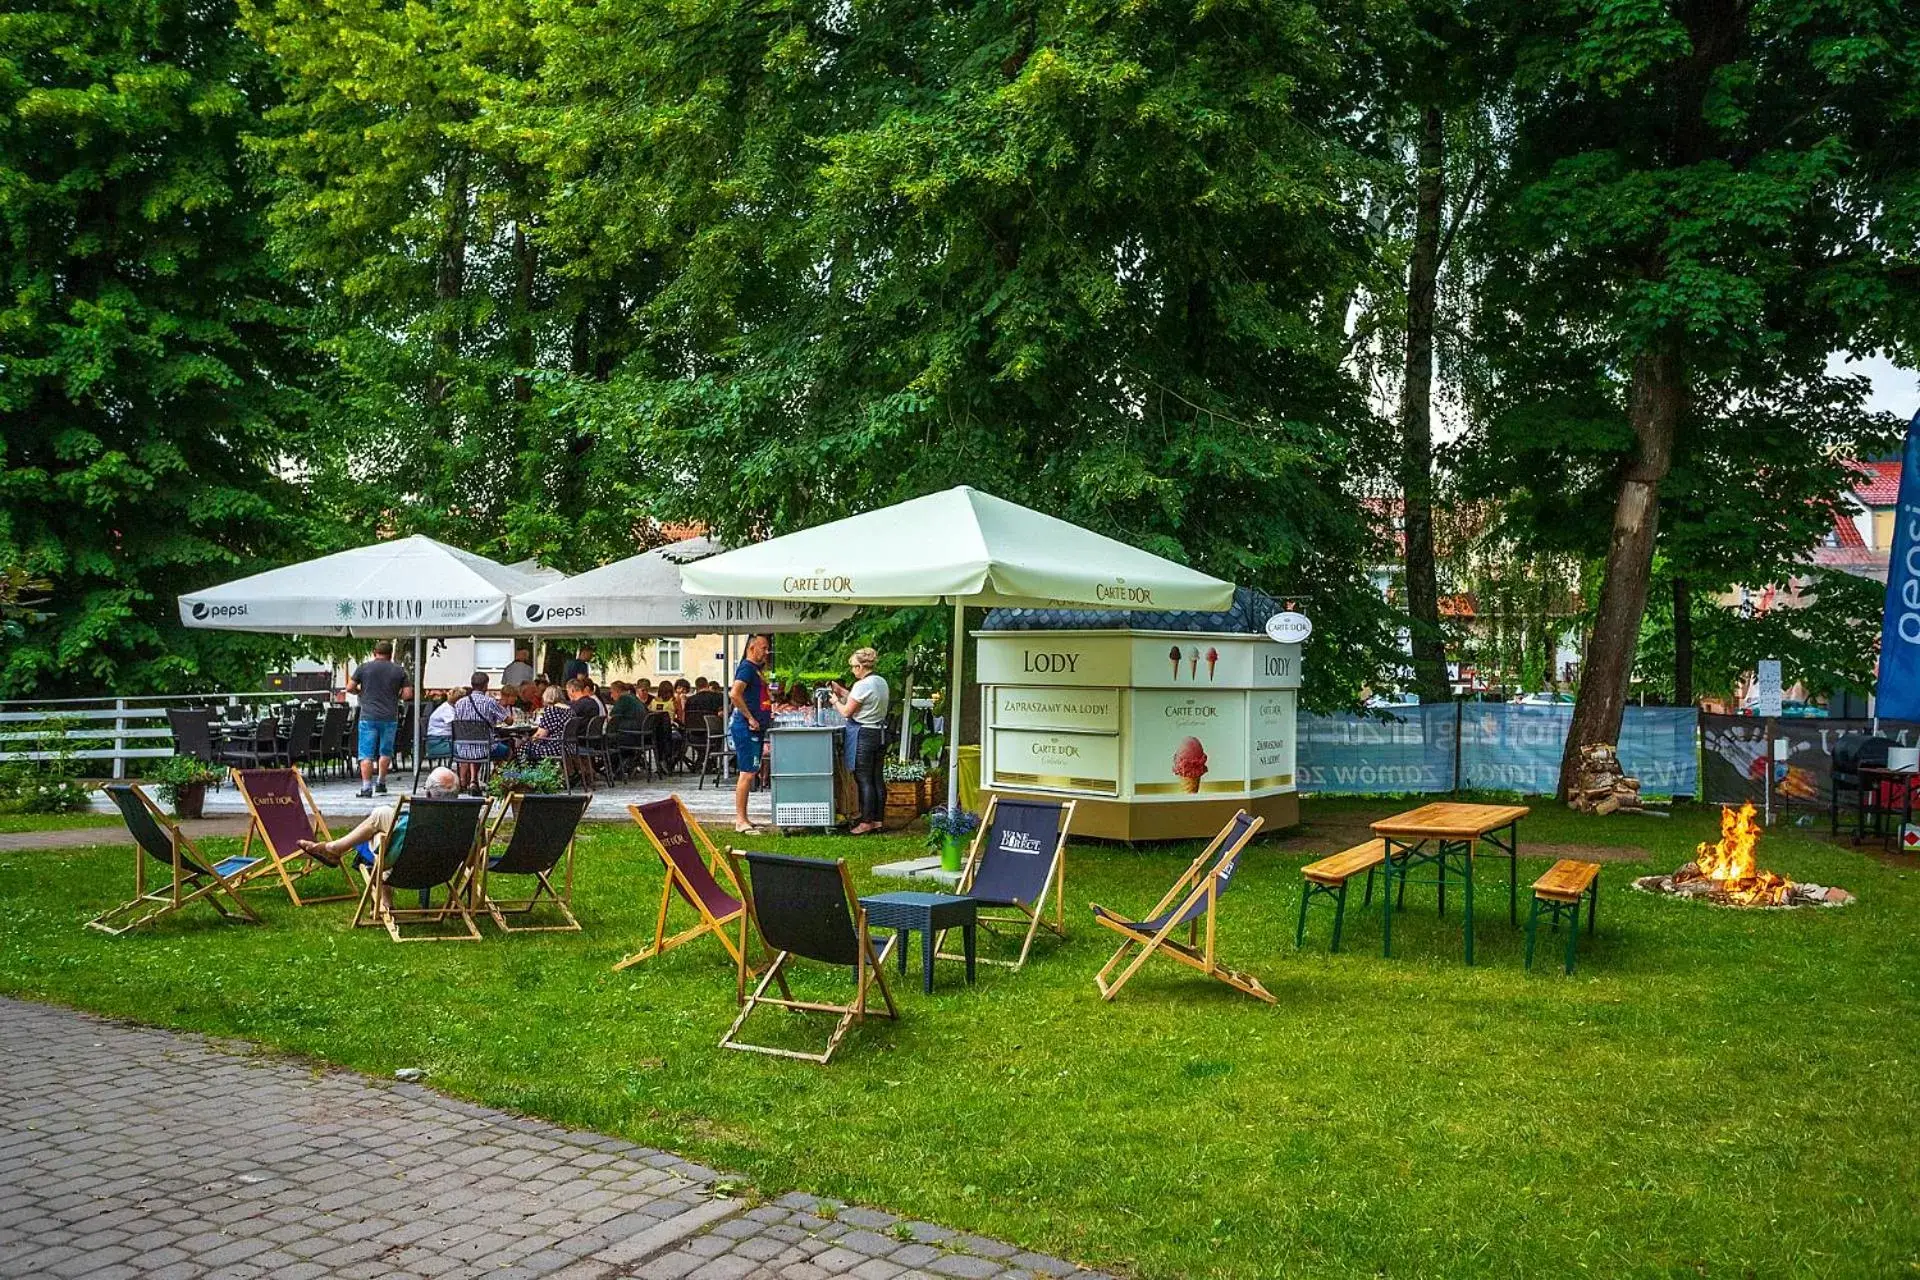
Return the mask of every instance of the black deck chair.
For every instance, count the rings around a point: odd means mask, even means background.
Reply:
[[[747,910],[742,914],[736,994],[744,1006],[720,1042],[721,1047],[823,1063],[828,1063],[852,1025],[868,1016],[868,990],[877,983],[886,1008],[883,1017],[899,1018],[886,983],[884,967],[895,941],[890,937],[877,952],[845,862],[728,850],[736,878],[745,892]],[[763,1004],[799,1012],[836,1014],[839,1018],[822,1053],[814,1054],[747,1043],[736,1038],[750,1016]],[[855,990],[852,1003],[843,1005],[796,1000],[785,977],[785,967],[796,957],[854,970]],[[747,992],[748,919],[775,958],[751,994]],[[766,995],[771,984],[778,984],[783,999]]]
[[[1011,925],[1024,934],[1018,956],[1010,960],[981,955],[978,962],[1020,968],[1026,962],[1038,929],[1043,926],[1059,937],[1065,938],[1064,896],[1065,850],[1075,803],[993,796],[975,835],[955,893],[975,900],[982,907],[1002,910],[978,912],[978,922],[991,933],[1001,932],[997,926]],[[1054,899],[1053,920],[1046,920],[1046,899],[1051,889]],[[938,954],[947,959],[963,959],[940,948]]]
[[[1276,1000],[1256,978],[1218,963],[1215,956],[1215,909],[1219,899],[1229,888],[1240,857],[1265,820],[1240,810],[1206,847],[1147,916],[1139,920],[1129,919],[1095,904],[1092,908],[1096,922],[1122,935],[1124,941],[1095,977],[1102,998],[1110,1001],[1151,956],[1157,952],[1270,1004]],[[1171,936],[1182,924],[1188,927],[1188,940],[1183,943]],[[1117,977],[1109,976],[1132,953],[1133,959]],[[1199,938],[1201,920],[1205,923],[1204,945]]]
[[[394,819],[397,837],[377,839],[374,860],[351,925],[384,925],[395,942],[459,940],[480,940],[470,901],[477,878],[477,866],[485,847],[485,820],[492,802],[478,799],[401,796]],[[426,892],[439,888],[447,890],[442,905],[403,909],[392,906],[394,893],[408,889]],[[408,925],[443,925],[458,920],[465,932],[406,935],[402,929]],[[376,887],[383,884],[390,890],[384,906]]]
[[[238,892],[239,880],[251,869],[266,859],[241,855],[213,861],[204,856],[171,818],[160,810],[139,786],[129,783],[108,784],[104,790],[120,812],[136,844],[136,897],[90,920],[87,926],[116,936],[178,910],[196,900],[203,899],[227,920],[260,923],[260,917]],[[149,857],[169,867],[169,885],[149,891],[147,881]]]
[[[570,794],[543,795],[520,793],[510,798],[489,839],[510,822],[506,847],[498,855],[483,860],[479,885],[479,899],[502,932],[581,931],[581,926],[570,909],[575,839],[578,826],[591,800],[591,796]],[[522,900],[496,900],[491,893],[491,878],[497,875],[535,877],[533,894]],[[529,917],[543,896],[557,908],[565,923],[542,925],[510,924],[508,916]],[[556,889],[550,877],[563,861],[565,865],[561,888]]]

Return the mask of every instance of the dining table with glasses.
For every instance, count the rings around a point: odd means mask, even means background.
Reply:
[[[1415,871],[1432,867],[1436,877],[1413,882],[1435,884],[1438,889],[1438,913],[1444,917],[1449,874],[1459,881],[1463,895],[1463,936],[1465,964],[1474,964],[1475,862],[1484,850],[1507,857],[1510,924],[1518,928],[1518,822],[1530,813],[1529,806],[1435,802],[1371,823],[1372,832],[1383,841],[1385,881],[1383,901],[1383,955],[1391,956],[1391,925],[1397,902],[1403,906],[1406,886]]]

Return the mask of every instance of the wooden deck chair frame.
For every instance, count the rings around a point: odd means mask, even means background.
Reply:
[[[997,926],[1009,925],[1025,931],[1018,956],[1010,959],[978,955],[975,962],[1019,970],[1026,963],[1038,931],[1042,926],[1063,940],[1066,936],[1064,904],[1065,852],[1077,800],[1060,801],[1061,819],[1046,885],[1031,909],[1015,904],[1012,912],[981,911],[976,915],[979,926],[996,935],[1002,931]],[[977,877],[1001,798],[993,793],[974,836],[954,894],[966,897]],[[946,930],[942,930],[937,940],[936,953],[941,959],[962,960],[965,956],[945,950]],[[1053,920],[1045,919],[1045,905],[1050,887],[1054,900]],[[1021,797],[1021,803],[1054,803],[1036,798]]]
[[[507,871],[505,875],[534,875],[536,882],[533,893],[524,899],[496,900],[487,888],[491,875],[491,845],[510,818],[517,824],[521,820],[520,812],[527,798],[526,793],[513,793],[486,831],[483,854],[478,863],[479,884],[475,896],[502,932],[535,932],[582,931],[582,927],[571,909],[575,848],[579,820],[583,817],[590,797],[562,793],[560,797],[581,802],[580,816],[555,867],[565,864],[561,887],[557,890],[552,883],[552,871]],[[530,917],[542,900],[542,894],[562,915],[564,923],[541,925],[509,923],[509,916]],[[512,847],[511,833],[508,848]]]
[[[719,1043],[724,1048],[794,1059],[827,1065],[850,1029],[870,1014],[898,1021],[899,1013],[886,981],[885,965],[899,939],[891,936],[878,952],[874,951],[865,907],[861,905],[845,860],[836,860],[858,941],[854,999],[845,1005],[795,999],[784,973],[785,967],[793,957],[788,951],[777,952],[756,986],[748,993],[750,970],[743,959],[737,963],[736,997],[741,1010]],[[749,1043],[736,1038],[750,1017],[763,1004],[799,1013],[839,1015],[823,1051],[817,1054]],[[742,887],[744,908],[739,914],[738,957],[749,953],[749,924],[759,931],[755,902],[748,877],[741,872],[741,855],[730,848],[726,852],[735,883]],[[870,1010],[868,1004],[870,989],[877,984],[886,1010]],[[768,996],[769,985],[778,985],[781,997]]]
[[[1167,922],[1152,934],[1144,933],[1096,907],[1094,917],[1098,923],[1122,935],[1124,941],[1094,978],[1104,1000],[1112,1000],[1152,955],[1159,953],[1268,1003],[1276,1003],[1275,997],[1253,976],[1219,964],[1215,955],[1219,867],[1239,855],[1261,828],[1265,819],[1240,812],[1220,831],[1156,905],[1139,919],[1149,921],[1165,916]],[[1171,936],[1182,926],[1182,918],[1197,902],[1204,899],[1204,912],[1186,922],[1188,938],[1184,944]],[[1225,843],[1242,817],[1249,821],[1241,838],[1229,846]],[[1116,978],[1110,976],[1137,948],[1137,952]],[[1199,936],[1202,914],[1205,925],[1204,943]]]
[[[630,804],[627,811],[653,847],[666,871],[656,915],[656,937],[651,945],[618,961],[612,968],[618,972],[712,933],[737,965],[745,964],[745,953],[727,931],[727,926],[744,919],[746,899],[730,857],[724,856],[690,812],[683,799],[676,793],[671,797],[692,840],[700,849],[703,861],[717,884],[742,904],[740,908],[720,916],[711,911],[669,853],[663,841],[642,816],[640,804]],[[699,916],[699,923],[671,936],[667,935],[669,912],[676,895],[692,906]]]
[[[300,798],[313,818],[314,839],[323,841],[332,840],[333,836],[300,770],[296,768],[274,769],[250,769],[234,768],[230,770],[230,781],[243,800],[250,817],[250,824],[243,843],[242,856],[250,855],[256,835],[267,853],[264,860],[239,876],[240,887],[250,889],[266,887],[265,878],[276,874],[294,906],[301,906],[353,900],[360,894],[352,882],[353,859],[342,860],[341,870],[348,879],[348,889],[343,893],[302,897],[297,883],[315,872],[334,869],[298,849],[286,854],[275,848],[255,798],[244,783],[243,774],[257,772],[287,772],[296,779]]]
[[[383,907],[374,888],[386,879],[391,831],[375,837],[375,862],[369,870],[350,927],[383,925],[395,943],[481,940],[474,916],[473,896],[478,877],[476,869],[486,849],[487,815],[491,800],[482,805],[464,867],[445,884],[446,893],[441,907],[394,908],[392,893],[387,894],[388,904]],[[409,925],[443,926],[457,919],[465,932],[408,934],[402,931]],[[395,826],[410,807],[414,797],[403,795],[396,801]]]
[[[116,936],[179,910],[194,901],[204,899],[226,920],[260,924],[260,917],[240,895],[240,878],[252,865],[225,874],[218,868],[235,863],[237,858],[217,860],[207,858],[177,824],[174,819],[159,808],[139,785],[115,783],[133,795],[170,844],[171,881],[166,888],[149,891],[147,884],[148,862],[159,859],[130,827],[136,860],[136,897],[89,920],[87,927]],[[225,897],[238,911],[229,910],[220,900]]]

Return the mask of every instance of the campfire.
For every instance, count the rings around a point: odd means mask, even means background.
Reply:
[[[1640,877],[1633,884],[1644,891],[1702,898],[1721,906],[1783,908],[1807,905],[1843,905],[1853,900],[1846,890],[1793,881],[1758,866],[1756,852],[1761,832],[1752,803],[1745,803],[1737,810],[1722,807],[1720,840],[1697,845],[1695,858],[1670,875]]]

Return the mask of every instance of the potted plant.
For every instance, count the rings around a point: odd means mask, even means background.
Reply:
[[[885,824],[890,827],[903,827],[930,808],[928,781],[929,771],[924,761],[914,760],[902,761],[890,760],[883,765],[883,777],[885,784]]]
[[[532,763],[505,763],[494,770],[487,783],[487,793],[496,798],[504,798],[518,792],[537,794],[555,794],[565,789],[557,760],[547,759]]]
[[[943,871],[957,872],[962,869],[965,843],[979,825],[979,817],[960,806],[956,805],[951,807],[942,806],[931,810],[928,821],[928,848],[939,851]]]
[[[173,755],[162,760],[149,779],[157,784],[158,793],[178,818],[198,818],[202,816],[207,784],[220,779],[220,771],[211,764],[191,756]]]

